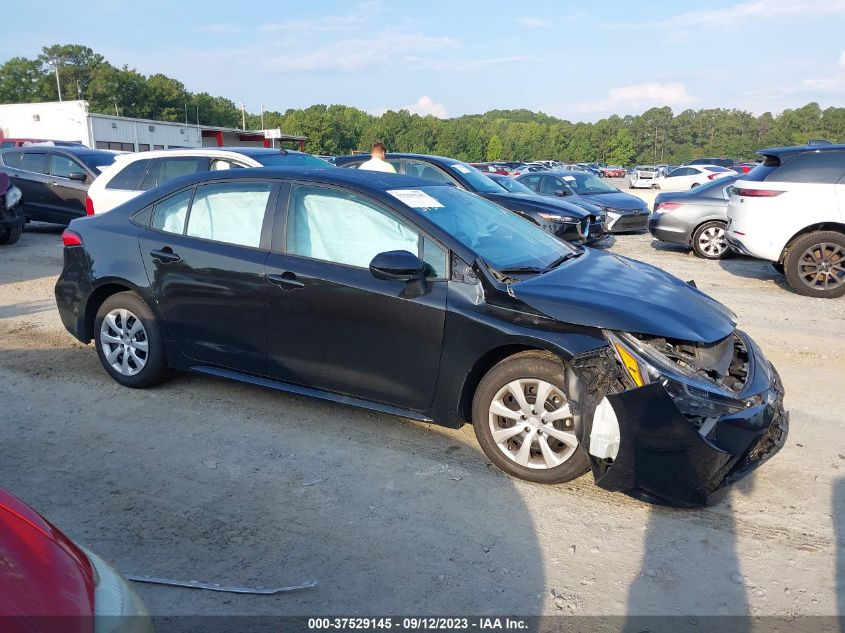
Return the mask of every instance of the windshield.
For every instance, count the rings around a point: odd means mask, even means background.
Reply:
[[[561,177],[568,186],[577,193],[583,195],[589,195],[618,192],[618,189],[608,184],[604,180],[597,176],[589,173],[573,173],[561,176]]]
[[[485,193],[501,193],[502,187],[478,170],[470,165],[462,163],[456,163],[449,166],[451,170],[456,173],[467,182],[473,191]]]
[[[113,154],[108,152],[98,152],[96,153],[89,153],[77,154],[77,157],[90,168],[98,172],[102,172],[103,168],[112,164],[114,161],[117,154]]]
[[[548,233],[530,221],[477,195],[449,186],[427,186],[420,189],[440,206],[417,207],[425,216],[462,244],[475,252],[491,266],[501,272],[521,268],[546,269],[564,256],[577,252],[572,246]]]
[[[494,178],[495,182],[510,193],[516,193],[537,195],[536,193],[526,186],[511,177],[502,177],[500,178]]]
[[[281,166],[286,167],[303,167],[324,168],[333,167],[330,163],[309,154],[292,153],[265,154],[254,155],[250,156],[264,166],[271,167]]]

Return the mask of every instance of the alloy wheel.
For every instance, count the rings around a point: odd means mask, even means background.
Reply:
[[[706,254],[707,256],[716,258],[728,250],[728,244],[725,235],[725,229],[720,226],[710,226],[699,234],[697,241],[700,251]]]
[[[803,283],[814,290],[833,290],[845,284],[845,248],[838,244],[826,242],[822,242],[811,246],[804,251],[798,260],[798,274]]]
[[[149,351],[149,345],[146,331],[141,321],[131,311],[124,309],[114,309],[107,314],[103,320],[100,333],[100,341],[105,359],[112,369],[125,376],[134,376],[144,369],[148,359]]]
[[[489,425],[495,444],[504,455],[520,466],[536,469],[548,469],[559,466],[571,458],[578,446],[573,416],[566,398],[562,391],[547,381],[536,379],[518,379],[504,385],[492,399],[489,409]]]

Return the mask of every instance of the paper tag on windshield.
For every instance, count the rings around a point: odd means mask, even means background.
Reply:
[[[575,181],[577,179],[573,176],[572,176],[566,175],[568,176],[563,176],[563,180],[571,182]]]
[[[462,173],[470,173],[470,169],[464,165],[459,164],[455,164],[450,167]]]
[[[425,192],[420,190],[389,190],[386,192],[410,207],[415,208],[441,208],[444,206],[434,198]]]

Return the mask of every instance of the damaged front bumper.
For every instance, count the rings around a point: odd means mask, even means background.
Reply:
[[[656,380],[635,387],[610,350],[596,356],[575,359],[573,364],[578,384],[578,394],[579,438],[588,455],[597,485],[610,491],[623,491],[635,496],[687,506],[715,503],[725,495],[728,487],[767,461],[784,445],[788,431],[788,415],[783,406],[784,389],[777,372],[750,337],[737,331],[748,357],[746,380],[735,401],[742,404],[727,411],[717,400],[710,415],[703,415],[701,409],[706,392],[696,393],[697,403],[694,407],[667,381]],[[601,442],[590,444],[594,424],[600,427],[609,415],[618,425],[618,440],[612,458]]]

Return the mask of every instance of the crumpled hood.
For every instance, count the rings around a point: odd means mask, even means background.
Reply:
[[[583,254],[546,273],[509,286],[514,297],[551,318],[572,324],[660,336],[694,342],[710,343],[726,337],[735,330],[736,316],[723,305],[685,282],[653,266],[613,254],[586,248]]]
[[[603,207],[607,207],[620,210],[639,210],[644,209],[648,211],[647,204],[641,198],[622,192],[611,193],[587,195],[580,195],[580,198],[593,204]]]
[[[555,213],[580,218],[586,217],[589,213],[581,207],[575,204],[561,200],[557,200],[532,194],[512,193],[483,193],[482,196],[510,210],[531,210],[536,212]]]

